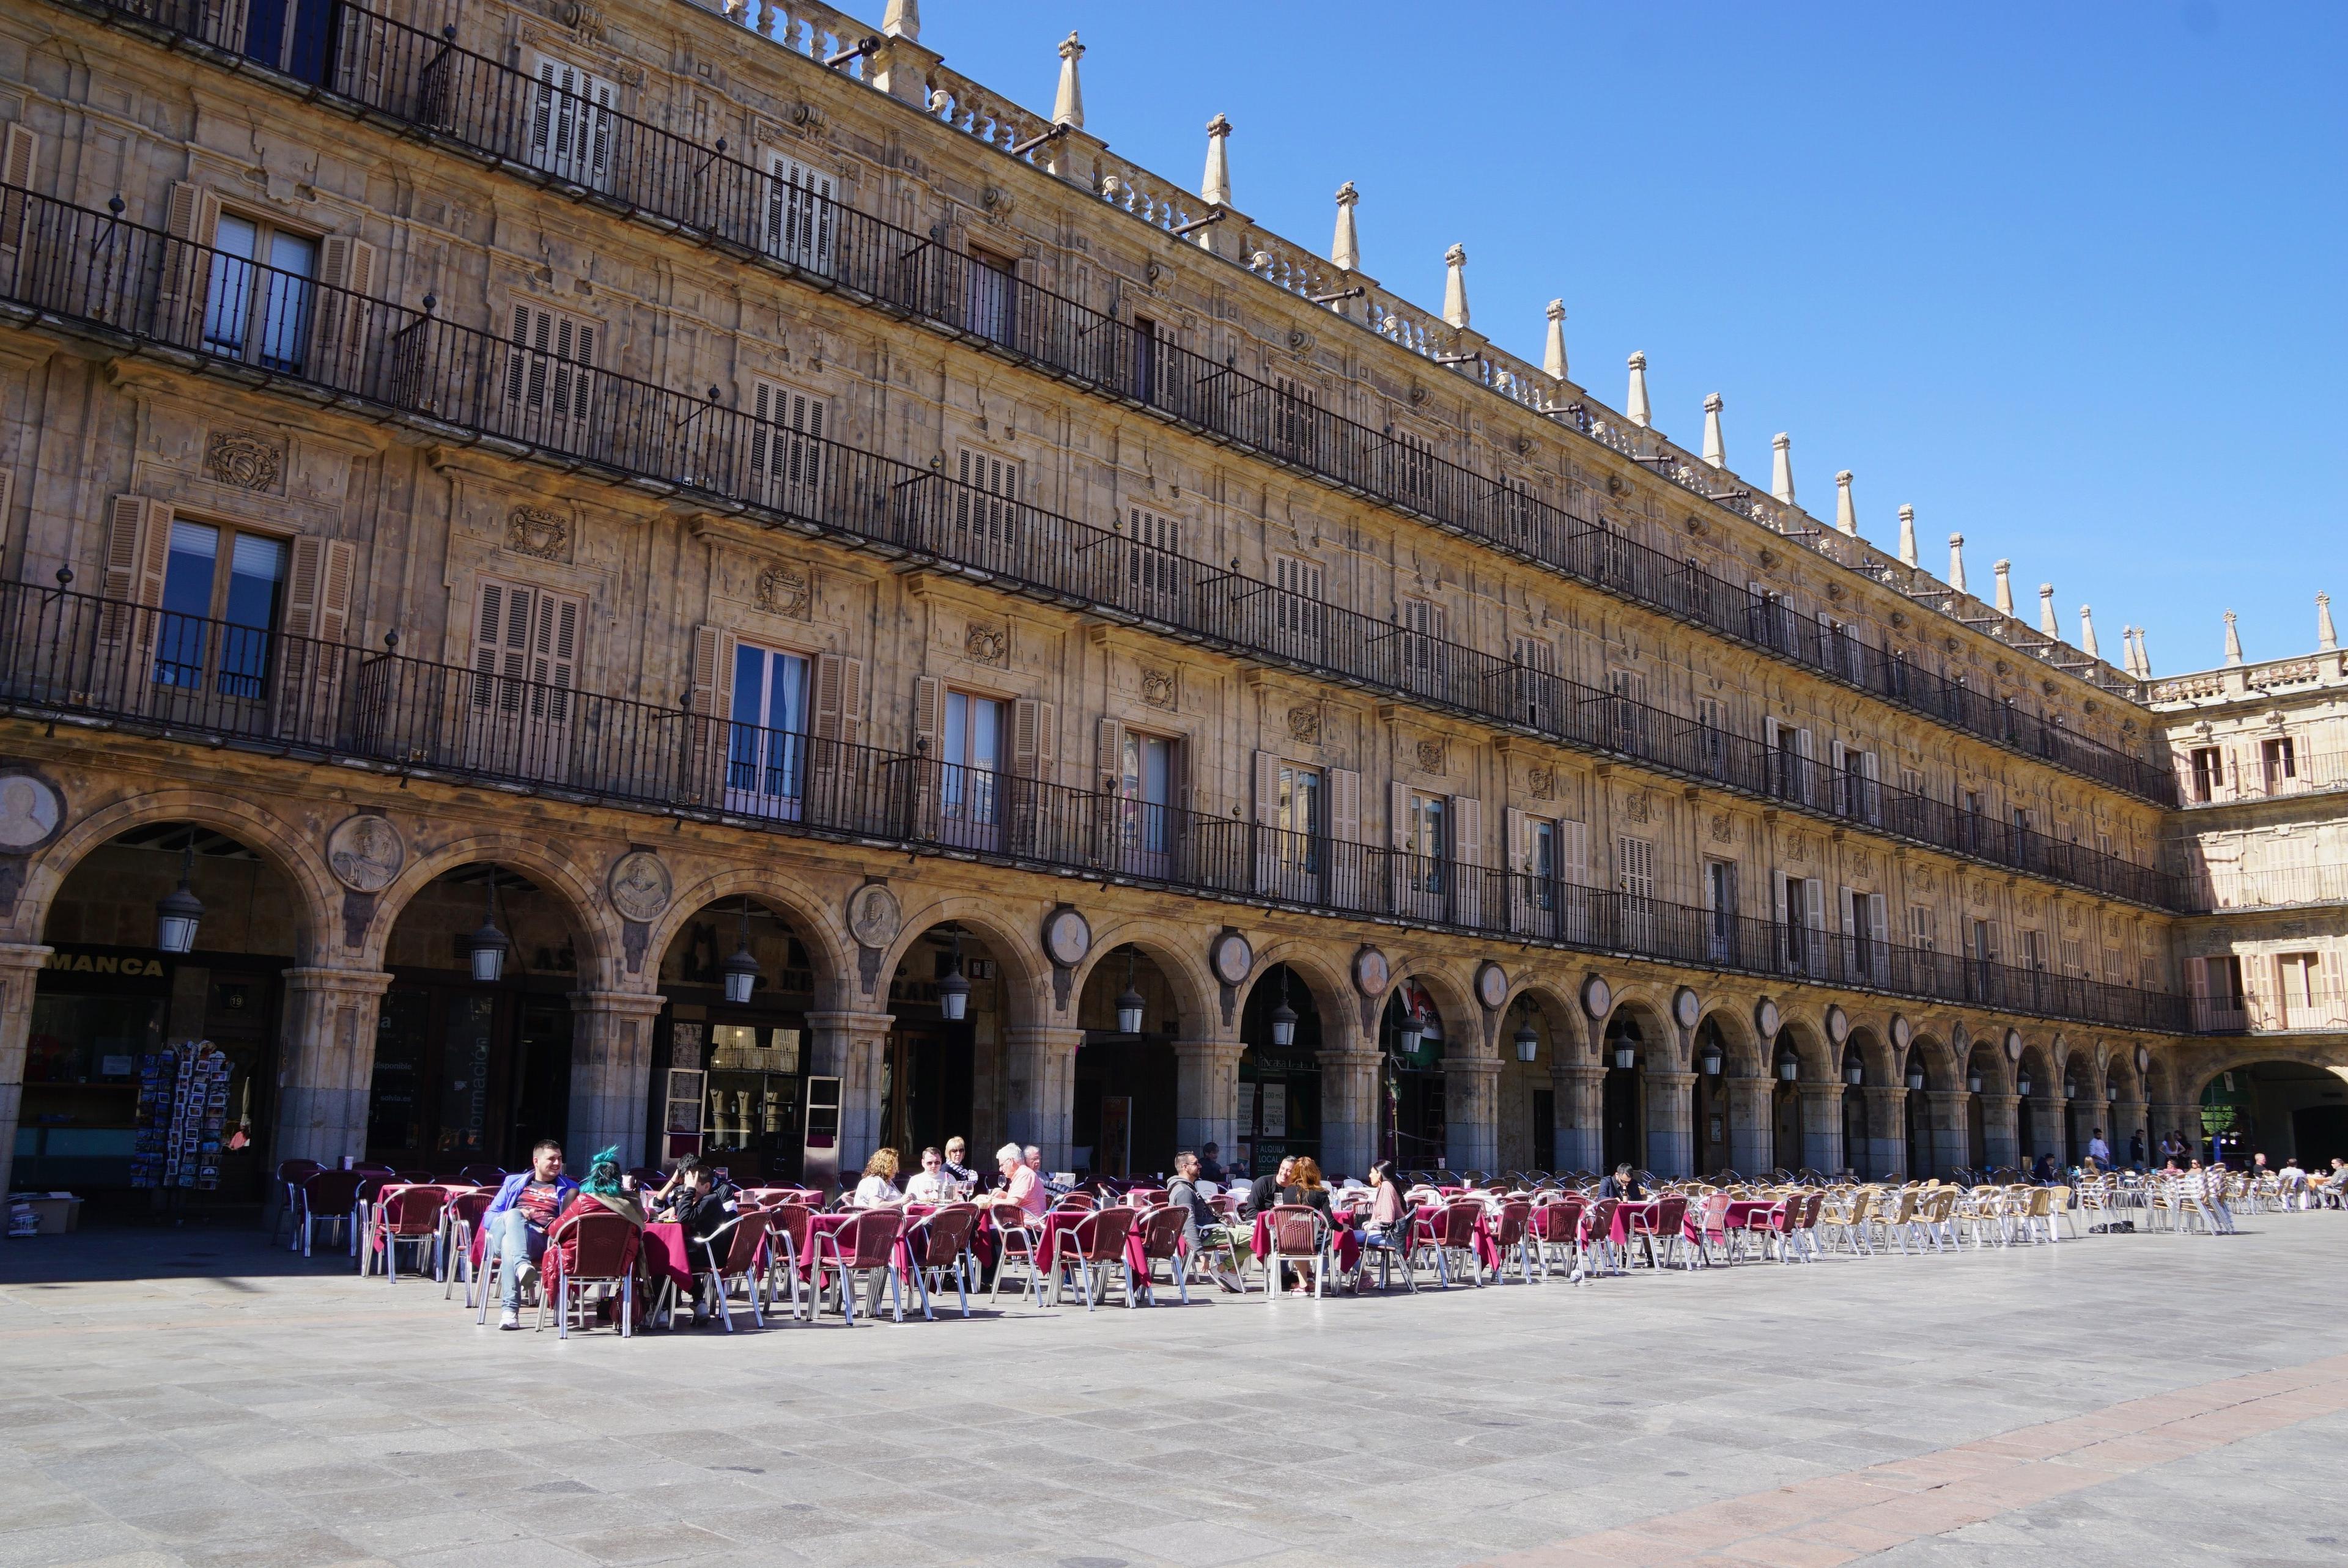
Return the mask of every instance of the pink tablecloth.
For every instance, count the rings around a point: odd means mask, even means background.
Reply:
[[[695,1284],[691,1245],[681,1223],[648,1223],[642,1234],[642,1254],[646,1278],[655,1289],[664,1284],[674,1285],[683,1298],[690,1299]]]
[[[1480,1265],[1484,1267],[1497,1271],[1500,1265],[1499,1249],[1493,1231],[1490,1213],[1479,1205],[1475,1219],[1471,1244]],[[1418,1217],[1420,1239],[1430,1242],[1440,1234],[1439,1228],[1443,1224],[1443,1211],[1421,1206]]]
[[[1362,1248],[1359,1232],[1347,1225],[1333,1225],[1340,1271],[1350,1275],[1358,1263]],[[1268,1211],[1256,1214],[1251,1240],[1251,1252],[1260,1260],[1269,1255],[1271,1249],[1270,1223],[1272,1218]]]

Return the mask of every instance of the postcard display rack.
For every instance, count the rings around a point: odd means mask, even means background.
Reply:
[[[136,1143],[130,1164],[133,1187],[217,1190],[228,1115],[231,1064],[226,1053],[209,1040],[191,1040],[140,1056]]]

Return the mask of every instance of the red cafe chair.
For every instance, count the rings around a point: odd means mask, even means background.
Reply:
[[[544,1276],[535,1327],[542,1331],[549,1305],[556,1307],[559,1338],[566,1339],[575,1312],[586,1328],[587,1290],[592,1286],[616,1286],[620,1299],[615,1319],[620,1337],[633,1337],[634,1276],[641,1236],[638,1227],[623,1215],[598,1207],[585,1207],[560,1219],[549,1235],[543,1258]]]
[[[445,1189],[436,1184],[409,1184],[387,1191],[375,1205],[362,1253],[362,1274],[372,1268],[375,1255],[379,1251],[388,1283],[396,1283],[397,1247],[404,1244],[416,1248],[417,1273],[430,1274],[426,1258],[438,1250],[447,1194]]]
[[[970,1317],[969,1291],[976,1283],[976,1259],[971,1245],[980,1214],[974,1204],[943,1204],[903,1230],[904,1244],[925,1320],[933,1320],[932,1296],[942,1292],[946,1274],[952,1273],[963,1317]]]
[[[1127,1307],[1133,1307],[1133,1275],[1124,1253],[1137,1212],[1118,1206],[1091,1212],[1071,1225],[1064,1225],[1056,1231],[1050,1266],[1054,1305],[1059,1305],[1066,1267],[1073,1266],[1083,1288],[1088,1313],[1095,1309],[1099,1296],[1105,1290],[1107,1270],[1114,1267],[1123,1272]]]

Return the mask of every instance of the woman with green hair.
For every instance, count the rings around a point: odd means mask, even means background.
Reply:
[[[640,1233],[647,1220],[636,1194],[634,1180],[621,1170],[619,1148],[612,1145],[595,1153],[578,1188],[550,1231],[549,1251],[561,1251],[560,1273],[567,1275],[577,1263],[576,1234],[564,1235],[564,1223],[583,1213],[610,1212],[624,1218]],[[640,1319],[649,1298],[642,1275],[640,1249],[635,1252],[639,1276],[635,1295]],[[545,1262],[550,1278],[559,1272],[551,1257]]]

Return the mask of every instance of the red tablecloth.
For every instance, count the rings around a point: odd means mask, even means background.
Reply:
[[[1090,1215],[1085,1211],[1055,1211],[1046,1212],[1035,1235],[1035,1255],[1042,1267],[1053,1268],[1057,1236],[1065,1231],[1070,1234],[1070,1247],[1075,1245],[1074,1227]],[[1138,1223],[1128,1230],[1124,1251],[1125,1263],[1134,1271],[1137,1283],[1147,1276],[1148,1266]]]
[[[1765,1223],[1767,1217],[1778,1205],[1778,1200],[1733,1200],[1727,1204],[1723,1222],[1723,1229],[1731,1231],[1754,1228]]]
[[[1338,1255],[1339,1271],[1349,1276],[1357,1266],[1362,1251],[1360,1233],[1349,1225],[1336,1224],[1332,1225]],[[1272,1215],[1267,1212],[1261,1212],[1255,1217],[1251,1241],[1251,1251],[1259,1261],[1268,1256],[1271,1251],[1270,1224]]]
[[[1493,1230],[1491,1214],[1479,1204],[1475,1220],[1471,1244],[1481,1266],[1497,1271],[1500,1265],[1499,1251]],[[1418,1217],[1419,1233],[1422,1239],[1431,1242],[1440,1234],[1439,1228],[1443,1223],[1442,1210],[1421,1207]]]
[[[662,1222],[648,1224],[642,1234],[642,1255],[646,1277],[654,1290],[665,1283],[675,1286],[681,1298],[690,1301],[695,1285],[691,1245],[681,1223]]]

